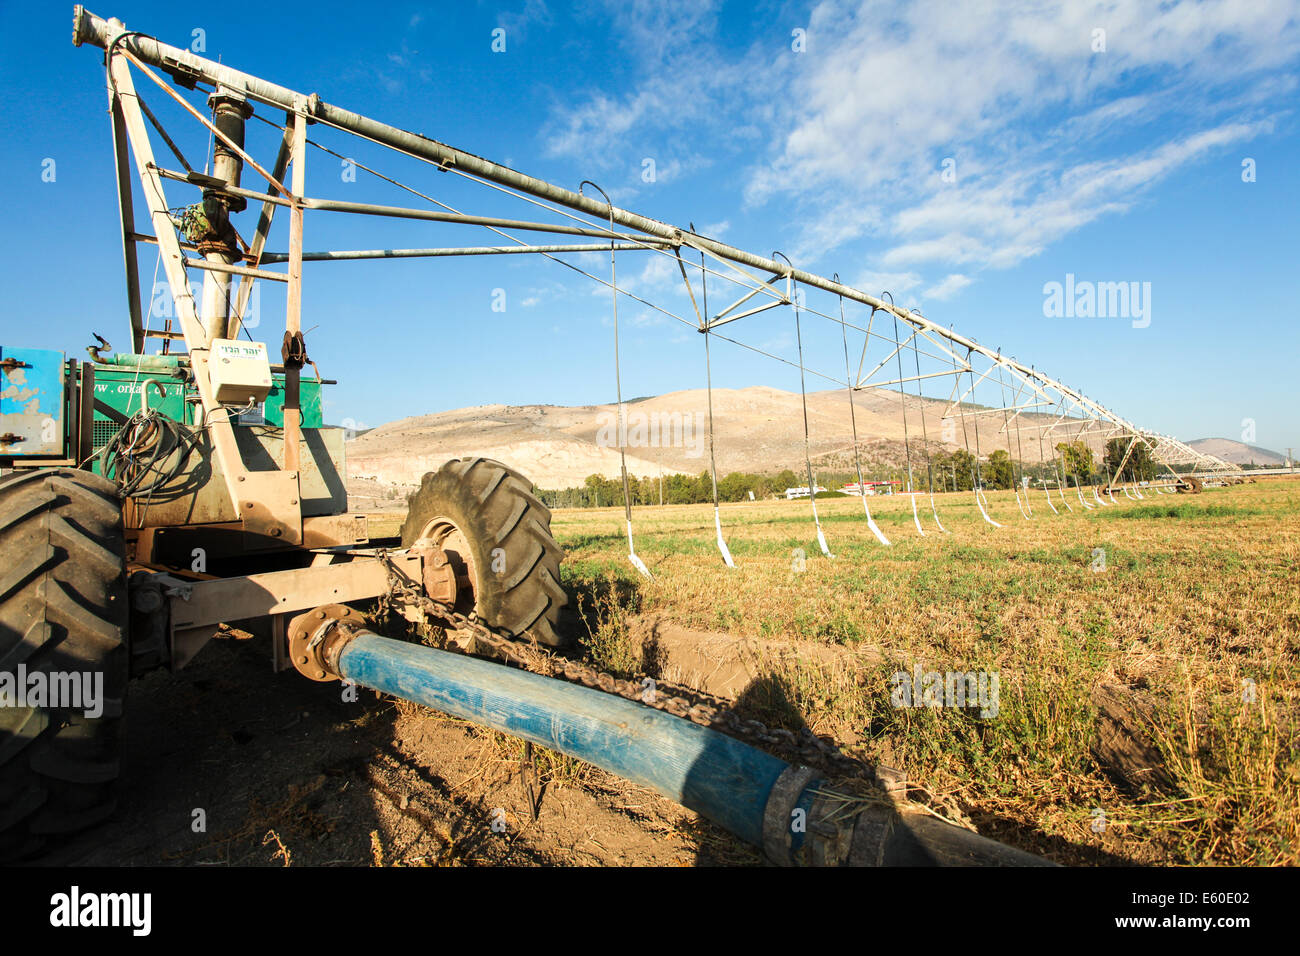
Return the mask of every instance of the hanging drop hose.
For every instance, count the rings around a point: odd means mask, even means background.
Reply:
[[[900,404],[904,428],[905,450],[907,465],[907,492],[911,502],[915,527],[919,536],[924,537],[925,533],[920,522],[916,501],[916,495],[913,480],[913,471],[910,452],[905,392],[903,386],[903,377],[901,353],[904,346],[899,338],[897,314],[893,314],[894,339],[897,346],[895,353],[897,357],[899,385]]]
[[[1043,429],[1040,423],[1038,427],[1038,441],[1040,454],[1039,471],[1040,476],[1049,507],[1053,514],[1059,514],[1052,501],[1046,477],[1043,476],[1045,470],[1046,462],[1044,447]]]
[[[719,732],[632,700],[482,660],[376,635],[359,624],[320,610],[295,619],[290,632],[298,632],[295,665],[316,680],[345,679],[567,754],[646,787],[698,813],[763,851],[772,862],[782,865],[1051,865],[1046,861],[894,802],[883,793],[857,794],[830,784],[819,772],[791,764]]]
[[[1028,485],[1029,480],[1026,474],[1023,446],[1021,439],[1020,409],[1012,419],[1016,424],[1016,437],[1017,457],[1019,462],[1020,476],[1020,484],[1024,491],[1025,504],[1031,518],[1033,514]],[[1013,397],[1013,401],[1018,402],[1024,387],[1022,384]],[[1026,380],[1024,384],[1029,384]]]
[[[1011,470],[1011,482],[1017,505],[1024,519],[1030,521],[1030,514],[1026,513],[1025,506],[1021,501],[1020,494],[1020,484],[1015,465],[1015,459],[1011,454],[1010,431],[1010,420],[1008,416],[1006,385],[1002,370],[1000,346],[997,351],[997,362],[998,376],[1002,400],[1004,424],[1003,432],[1005,437]]]
[[[708,325],[707,290],[707,273],[704,263],[704,253],[701,251],[701,271],[703,314],[702,331],[704,338],[706,365],[706,380],[709,438],[710,467],[713,507],[715,520],[716,544],[727,567],[735,569],[735,564],[723,534],[720,519],[715,450],[713,409],[711,380],[710,331]]]
[[[839,295],[840,320],[845,361],[846,377],[854,451],[854,459],[858,482],[858,491],[862,501],[869,529],[883,545],[890,546],[890,542],[880,529],[872,517],[866,500],[867,496],[863,481],[854,402],[854,389],[851,383],[851,375],[847,345],[847,336],[843,297]],[[869,320],[867,336],[864,340],[864,357],[869,336],[870,321]],[[838,272],[833,279],[839,283]]]
[[[975,478],[974,482],[976,503],[985,521],[994,527],[1000,528],[1004,527],[989,515],[987,509],[987,498],[983,495],[982,488],[983,483],[979,465],[980,456],[979,425],[978,420],[974,426],[976,452],[975,450],[974,470]],[[970,364],[970,357],[973,351],[968,349],[967,364],[971,382],[970,397],[974,405],[975,392],[977,384],[973,374],[973,368]]]
[[[1064,453],[1057,448],[1058,453],[1054,460],[1058,470],[1057,480],[1058,488],[1058,494],[1062,503],[1071,514],[1073,510],[1066,498],[1065,499],[1064,490],[1066,482],[1066,475],[1065,458]]]
[[[1079,500],[1085,511],[1094,510],[1094,506],[1089,504],[1084,500],[1080,487],[1079,489],[1078,475],[1076,470],[1072,475]],[[1073,440],[1077,442],[1083,440],[1083,428],[1082,426]],[[1062,492],[1062,498],[1064,501],[1064,495]],[[1086,440],[1084,443],[1086,448]],[[1066,484],[1068,487],[1068,480]]]
[[[1058,495],[1062,504],[1070,514],[1074,510],[1066,499],[1064,494],[1065,472],[1063,457],[1060,453],[1058,448],[1054,446],[1053,466],[1055,479],[1058,489]],[[1066,413],[1063,409],[1060,417],[1065,417]],[[1059,400],[1054,407],[1061,407]]]
[[[794,287],[790,277],[793,273],[793,265],[783,253],[774,252],[773,257],[779,256],[786,261],[790,271],[787,275],[787,295],[793,307],[795,322],[799,364],[804,432],[805,463],[809,483],[808,488],[819,548],[828,560],[836,557],[830,550],[820,522],[816,502],[816,486],[811,465],[810,448],[810,433],[807,406],[805,372],[802,343],[800,312],[797,287]]]
[[[609,212],[609,230],[611,234],[610,250],[611,256],[611,287],[613,294],[614,359],[616,378],[617,422],[622,484],[624,496],[626,531],[629,551],[628,558],[630,562],[643,577],[653,580],[653,576],[635,550],[632,523],[630,492],[625,450],[626,425],[621,394],[621,372],[620,363],[617,276],[616,272],[613,209],[612,202],[602,188],[589,180],[584,180],[579,187],[579,196],[586,185],[590,185],[604,196]]]
[[[1083,506],[1085,510],[1093,510],[1093,506],[1088,504],[1083,497],[1079,483],[1077,474],[1073,476],[1073,477],[1079,502]]]
[[[984,520],[995,527],[1003,527],[989,516],[981,500],[979,486],[981,482],[979,474],[978,421],[974,426],[976,433],[976,454],[972,459],[971,478],[976,504]],[[957,394],[957,405],[962,425],[963,441],[967,455],[971,458],[964,409],[959,392],[961,382],[956,355],[950,352],[955,372],[954,394]],[[973,371],[969,360],[974,351],[968,347],[966,359],[967,370],[971,372],[972,383],[971,396],[973,401],[974,386]]]
[[[1098,504],[1104,506],[1108,506],[1106,502],[1099,496],[1098,491],[1097,485],[1093,484],[1092,487],[1092,491],[1094,498]]]
[[[928,430],[926,422],[925,401],[920,384],[922,380],[919,361],[919,349],[916,343],[916,337],[914,333],[911,337],[917,378],[917,396],[921,414],[923,446],[927,471],[927,479],[929,499],[934,520],[936,525],[941,533],[948,533],[939,520],[934,495],[934,485],[932,461],[928,438]]]

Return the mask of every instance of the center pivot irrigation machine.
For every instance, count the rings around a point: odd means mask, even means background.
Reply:
[[[1026,855],[909,809],[889,771],[868,772],[815,737],[767,730],[692,692],[645,691],[560,655],[561,551],[550,533],[550,516],[525,477],[495,460],[461,458],[425,476],[396,540],[372,540],[364,515],[348,513],[342,429],[324,426],[321,376],[310,359],[301,316],[303,262],[536,253],[611,289],[617,387],[619,297],[630,297],[701,332],[706,360],[713,337],[749,349],[720,328],[778,306],[792,310],[799,349],[797,362],[774,358],[846,389],[898,388],[904,423],[919,412],[929,509],[940,531],[924,384],[952,378],[943,419],[975,443],[969,489],[991,525],[980,473],[982,422],[1000,422],[997,439],[1013,460],[1020,515],[1031,520],[1030,471],[1055,512],[1070,485],[1083,508],[1108,505],[1131,454],[1164,465],[1168,480],[1143,482],[1145,491],[1193,490],[1234,470],[1166,436],[1145,432],[1058,381],[880,297],[680,228],[615,207],[587,181],[574,192],[194,55],[76,7],[73,42],[104,50],[130,323],[130,351],[115,353],[103,338],[78,362],[56,351],[2,345],[0,359],[0,669],[26,688],[102,680],[103,711],[92,716],[50,696],[0,707],[0,857],[38,853],[48,838],[96,824],[112,812],[128,681],[150,669],[184,667],[224,624],[268,634],[275,666],[317,681],[346,680],[448,712],[599,765],[697,810],[784,863],[1035,862]],[[359,168],[422,200],[418,208],[316,199],[305,186],[309,147],[344,156],[307,136],[311,126],[362,139],[544,212],[550,222],[471,215],[359,163]],[[489,229],[502,245],[304,252],[304,217],[307,210]],[[667,257],[685,285],[691,312],[680,316],[618,286],[615,258],[618,253]],[[407,616],[470,634],[474,656],[383,638],[367,629],[360,607],[377,599]],[[1051,438],[1127,442],[1124,460],[1088,500]],[[843,341],[844,379],[805,367],[803,315],[830,321]],[[257,282],[286,285],[284,332],[278,341],[254,341],[248,313]],[[175,308],[159,329],[143,315],[139,252],[153,244]],[[279,153],[262,165],[244,149],[250,119],[275,127]],[[188,135],[170,135],[142,93],[193,119]],[[265,249],[278,211],[289,217],[287,253]],[[710,315],[708,282],[735,286],[736,300]],[[211,145],[202,172],[181,150],[196,134]],[[630,562],[649,575],[635,551],[624,464],[625,522]],[[907,440],[908,485],[918,535],[924,532]],[[608,280],[586,270],[592,252],[611,257]],[[857,374],[851,371],[849,337],[863,343]],[[559,242],[532,245],[516,233],[557,235]],[[715,503],[716,544],[732,565]],[[1002,402],[976,403],[979,387],[1001,392]],[[848,320],[845,303],[869,309],[865,322]],[[883,545],[888,545],[862,495],[865,519]],[[188,191],[187,206],[172,205],[165,190]],[[809,462],[808,487],[815,521],[817,485]],[[251,171],[266,185],[259,192],[240,184]],[[202,275],[201,295],[190,292],[190,270]]]

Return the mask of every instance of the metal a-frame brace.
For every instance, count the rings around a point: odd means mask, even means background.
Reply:
[[[115,50],[109,57],[108,68],[111,77],[110,110],[113,117],[115,146],[120,144],[123,133],[129,143],[152,224],[153,237],[143,237],[158,244],[161,264],[168,282],[183,335],[208,434],[234,508],[245,531],[295,545],[302,544],[302,514],[297,463],[297,432],[289,430],[290,410],[286,408],[286,468],[270,471],[249,471],[240,454],[228,409],[217,401],[211,381],[209,340],[188,285],[187,266],[202,266],[199,260],[187,258],[174,226],[129,67],[130,53]],[[136,241],[128,180],[124,175],[125,157],[118,151],[118,178],[133,335],[138,350],[143,347],[144,330],[140,314],[138,275],[132,275]],[[290,272],[290,300],[300,302],[300,262],[297,278]],[[108,39],[109,49],[123,32],[119,23]],[[294,179],[301,181],[302,162],[298,162]],[[298,243],[301,250],[301,221],[298,217]]]
[[[143,340],[134,252],[139,240],[159,241],[182,318],[182,331],[199,367],[205,362],[197,335],[203,325],[182,283],[186,266],[240,277],[228,328],[238,332],[256,278],[290,284],[286,330],[291,340],[300,330],[302,261],[536,253],[605,285],[611,284],[554,254],[602,249],[633,250],[678,257],[684,245],[732,272],[723,277],[746,288],[739,298],[715,315],[698,314],[688,324],[746,348],[716,331],[721,326],[791,303],[789,288],[793,283],[871,307],[872,321],[864,331],[870,340],[875,312],[886,311],[911,328],[907,337],[876,334],[895,347],[870,373],[845,382],[809,367],[808,373],[857,390],[945,376],[970,374],[970,389],[955,388],[958,407],[995,370],[1006,370],[1019,396],[1027,386],[1041,401],[1014,406],[1016,429],[1038,432],[1042,423],[1022,424],[1019,416],[1031,407],[1048,408],[1060,402],[1077,407],[1087,421],[1086,431],[1144,437],[1153,448],[1153,456],[1172,468],[1174,460],[1216,473],[1236,469],[1170,438],[1143,431],[1072,388],[905,308],[841,283],[744,250],[527,175],[440,142],[381,123],[135,33],[128,33],[118,21],[106,21],[78,8],[73,41],[108,48],[115,76],[125,77],[124,55],[208,127],[205,119],[147,69],[151,64],[189,88],[199,81],[286,113],[285,139],[270,173],[248,160],[273,186],[263,194],[228,184],[222,194],[260,201],[263,211],[246,257],[252,268],[183,257],[184,246],[158,219],[164,209],[162,178],[204,185],[203,178],[154,167],[138,105],[124,101],[129,85],[120,90],[113,107],[123,225],[133,331],[138,348]],[[574,221],[575,226],[512,220],[464,214],[404,184],[389,181],[443,209],[418,209],[307,198],[303,174],[306,121],[358,136]],[[302,219],[305,209],[484,226],[514,245],[444,248],[302,252]],[[922,338],[954,361],[952,370],[899,375],[896,382],[869,381],[909,345],[919,357]],[[124,135],[135,152],[155,226],[155,237],[136,236],[130,215],[129,177],[123,174]],[[240,511],[241,521],[259,523],[258,504],[297,501],[275,478],[257,478],[257,495],[234,495],[253,503]],[[217,445],[229,481],[238,481],[242,468],[233,458],[228,426],[217,423],[222,414],[203,396]],[[264,243],[276,205],[288,206],[292,217],[289,252],[266,253]],[[297,371],[287,365],[286,470],[296,461],[298,412],[295,406]],[[605,240],[602,244],[529,244],[505,229],[546,232]],[[613,294],[628,296],[679,321],[687,321],[623,288]],[[290,164],[295,171],[291,190],[276,188]],[[804,311],[856,329],[853,325],[805,305]],[[983,373],[972,366],[971,357],[980,354],[990,365]],[[267,271],[267,263],[288,263],[287,273]],[[1049,430],[1077,425],[1059,420]],[[971,408],[972,417],[987,412]]]

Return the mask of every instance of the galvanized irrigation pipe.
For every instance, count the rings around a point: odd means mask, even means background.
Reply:
[[[1147,435],[1130,422],[1072,388],[1014,360],[1009,360],[950,329],[945,329],[918,314],[822,276],[799,269],[788,269],[773,258],[763,257],[729,245],[582,195],[421,135],[406,131],[322,101],[317,94],[305,95],[127,29],[119,20],[104,20],[77,4],[74,8],[73,45],[88,43],[106,49],[118,46],[140,63],[155,66],[170,74],[179,84],[191,87],[199,80],[240,93],[251,99],[363,137],[430,163],[531,195],[610,222],[610,237],[656,245],[655,238],[676,245],[685,244],[723,260],[756,268],[787,279],[891,312],[923,334],[935,334],[1009,369],[1027,381],[1035,381],[1064,395],[1095,417],[1111,421],[1134,435]],[[399,210],[299,197],[305,207],[433,219],[428,210]],[[636,237],[612,232],[615,222],[644,234]],[[555,227],[544,231],[586,233],[579,227]],[[260,202],[285,201],[259,194]],[[1205,459],[1180,443],[1181,449],[1201,460]],[[539,223],[515,228],[540,228]]]
[[[244,93],[249,99],[293,113],[305,102],[308,117],[422,159],[545,199],[569,208],[674,243],[684,243],[729,261],[755,268],[892,313],[915,328],[931,332],[1061,392],[1092,413],[1138,433],[1138,428],[1075,390],[1013,360],[1005,360],[980,344],[911,312],[843,284],[703,236],[685,233],[680,228],[588,197],[429,138],[378,121],[328,103],[315,94],[308,96],[134,32],[122,38],[119,45],[147,64],[157,67],[190,84],[197,79]],[[88,43],[104,49],[126,30],[119,20],[105,20],[77,5],[74,9],[73,45]],[[311,204],[314,208],[341,208],[345,203]]]
[[[795,766],[726,735],[635,701],[483,660],[384,637],[329,616],[302,634],[306,672],[316,679],[336,676],[573,756],[668,797],[763,850],[772,862],[782,865],[1049,865],[1046,861],[924,814],[904,812],[886,798],[872,801],[836,791],[814,770]]]
[[[443,247],[400,249],[340,250],[305,252],[301,256],[302,261],[338,261],[407,258],[426,258],[488,255],[533,254],[575,252],[606,252],[611,248],[608,243],[509,246]],[[286,253],[263,253],[259,260],[263,264],[287,263],[291,257]],[[617,251],[643,251],[648,244],[637,243],[615,243]]]

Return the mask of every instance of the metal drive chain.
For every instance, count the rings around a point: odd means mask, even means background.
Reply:
[[[395,574],[391,594],[418,605],[425,613],[473,635],[475,648],[510,664],[547,678],[557,678],[634,701],[747,742],[793,763],[818,768],[839,778],[864,777],[891,791],[902,782],[897,771],[874,767],[844,753],[831,738],[820,736],[805,728],[797,733],[740,716],[725,698],[644,676],[640,681],[627,680],[545,649],[535,641],[515,637],[487,626],[475,613],[464,614],[441,602],[434,601]],[[473,651],[448,641],[446,649],[469,655]]]

